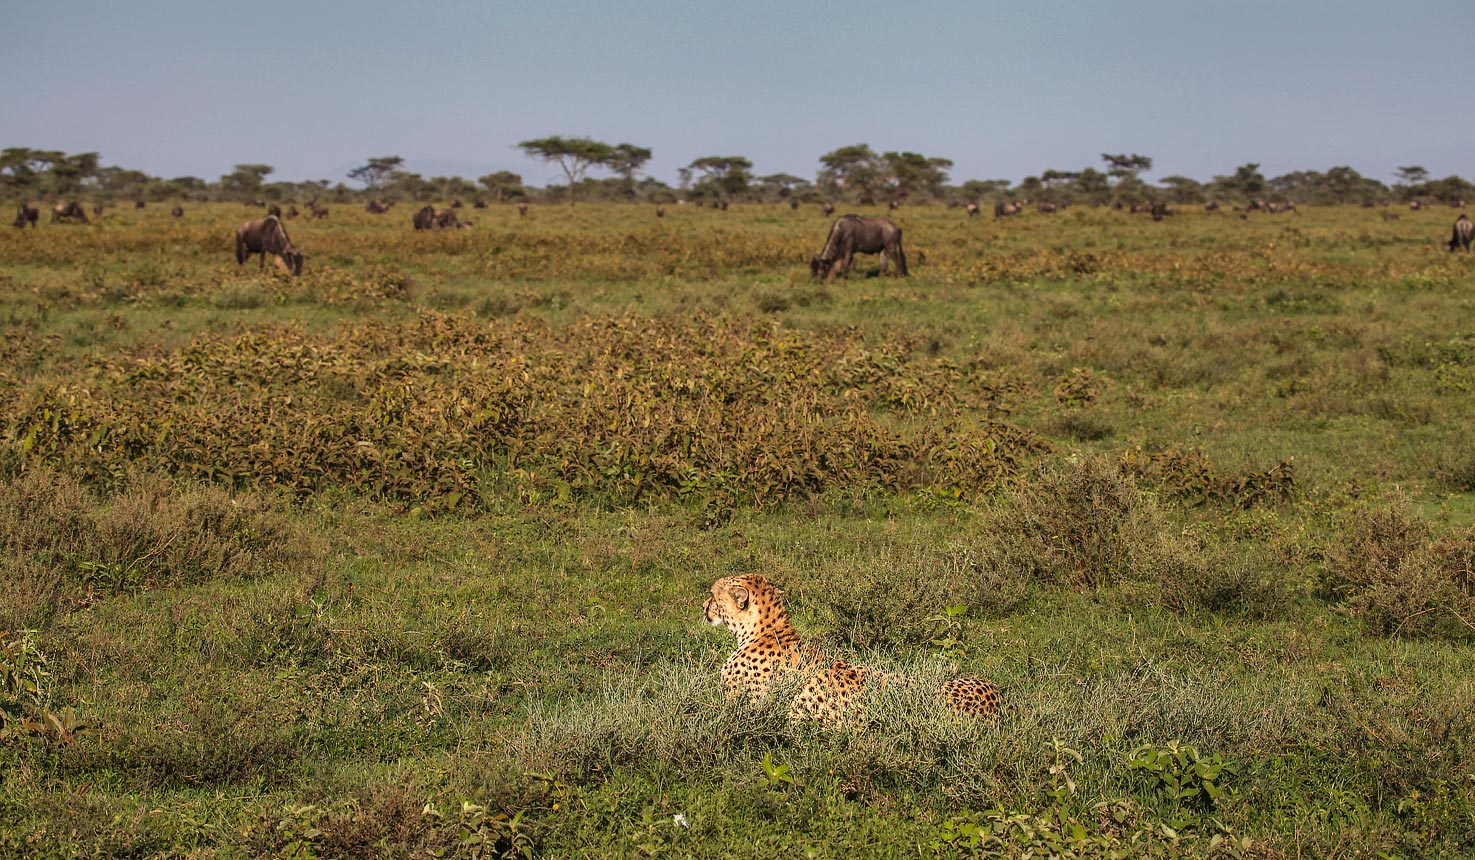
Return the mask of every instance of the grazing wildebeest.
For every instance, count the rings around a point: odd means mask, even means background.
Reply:
[[[833,215],[836,207],[830,202],[825,202],[821,207],[823,215],[828,216]]]
[[[268,207],[267,214],[281,218],[283,213],[279,206],[273,203]]]
[[[488,205],[484,199],[479,198],[473,201],[473,207],[476,209],[486,209]]]
[[[1162,220],[1164,216],[1172,214],[1172,209],[1166,204],[1160,201],[1156,201],[1151,204],[1150,209],[1152,220],[1156,222]]]
[[[146,208],[146,201],[142,199],[137,199],[134,204],[136,209],[142,209]]]
[[[902,244],[902,231],[896,224],[885,218],[863,217],[851,214],[842,216],[835,221],[823,249],[811,259],[811,274],[828,284],[837,274],[848,275],[855,253],[879,254],[881,258],[881,273],[885,272],[889,261],[895,261],[897,276],[908,276],[908,268]]]
[[[1013,216],[1018,215],[1022,208],[1019,204],[1001,202],[996,202],[994,209],[994,215],[996,218]]]
[[[1382,219],[1386,222],[1400,220],[1400,214],[1384,211],[1381,215]]]
[[[298,217],[299,212],[295,205],[290,205],[284,216],[287,219],[292,219]]]
[[[412,216],[412,223],[415,230],[431,230],[455,228],[460,226],[454,211],[449,209],[436,209],[430,205],[426,205]]]
[[[37,226],[39,216],[39,208],[22,203],[18,205],[17,215],[12,225],[18,228],[23,228],[28,222],[33,229]]]
[[[319,205],[314,201],[308,204],[309,211],[314,219],[322,219],[328,217],[329,213],[328,207]]]
[[[1217,201],[1211,201],[1205,205],[1205,211],[1217,211],[1221,208],[1221,204]]]
[[[1411,202],[1409,207],[1411,211],[1417,211],[1422,208],[1422,204],[1420,200],[1415,200]]]
[[[968,202],[965,207],[967,214],[971,217],[978,216],[981,212],[979,205],[975,202]]]
[[[1448,250],[1453,253],[1460,245],[1468,253],[1473,239],[1475,241],[1475,224],[1465,214],[1461,214],[1454,223],[1452,239],[1448,242]]]
[[[1058,211],[1058,207],[1056,204],[1048,202],[1040,202],[1037,207],[1038,211],[1043,214],[1052,214]]]
[[[375,214],[382,214],[388,212],[393,204],[384,202],[377,199],[373,199],[368,202],[365,207],[367,212]]]
[[[528,210],[528,204],[524,202],[518,204],[518,212],[520,217],[526,217]]]
[[[93,207],[93,211],[94,217],[100,217],[103,212],[103,205],[100,203],[95,203]]]
[[[463,208],[462,202],[458,199],[453,199],[452,203],[450,208],[454,209],[458,209]]]
[[[250,254],[260,254],[262,268],[268,253],[274,255],[274,264],[282,267],[294,275],[300,275],[305,257],[293,246],[281,221],[277,216],[269,215],[264,218],[243,223],[236,232],[236,256],[239,264],[243,265]]]
[[[891,211],[895,211],[899,209],[901,205],[900,200],[891,200],[888,205],[888,209]]]
[[[66,221],[66,222],[77,221],[88,224],[88,219],[81,205],[74,200],[65,204],[57,203],[52,208],[51,222]]]
[[[176,218],[183,217],[184,211],[182,207],[176,204],[171,211],[171,215]]]
[[[790,210],[794,211],[798,210],[800,205],[798,200],[792,199],[789,202]]]
[[[659,218],[664,218],[665,214],[665,206],[658,206],[656,210],[656,216]]]
[[[264,208],[267,206],[267,202],[262,199],[253,199],[245,202],[246,207]]]

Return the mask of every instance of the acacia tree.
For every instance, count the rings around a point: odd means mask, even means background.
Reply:
[[[652,158],[652,150],[627,143],[622,143],[613,147],[611,153],[603,165],[620,177],[624,196],[628,199],[635,197],[635,174]]]
[[[593,166],[609,166],[612,161],[621,157],[621,147],[628,147],[624,154],[627,160],[639,149],[627,144],[615,146],[585,137],[567,139],[558,135],[544,138],[524,141],[516,145],[529,157],[536,158],[548,163],[557,163],[563,171],[568,181],[569,205],[575,204],[575,188]]]
[[[509,171],[499,171],[479,178],[478,180],[490,193],[494,195],[497,202],[503,202],[510,196],[518,196],[523,193],[522,188],[523,180],[520,174]]]
[[[701,171],[704,177],[696,183],[696,189],[703,191],[713,190],[722,195],[732,197],[747,191],[752,178],[752,163],[749,159],[738,156],[709,156],[696,159],[687,166],[679,171],[684,183],[690,181],[693,171]]]
[[[945,158],[927,157],[913,152],[886,152],[881,158],[885,174],[882,185],[890,194],[893,199],[903,199],[915,194],[936,198],[942,196],[942,190],[948,179],[948,173],[954,162]]]
[[[401,156],[369,157],[368,163],[353,169],[346,173],[349,179],[363,183],[368,191],[376,192],[381,190],[395,179],[405,161]]]
[[[221,186],[227,190],[240,193],[249,196],[259,193],[265,177],[275,171],[273,166],[264,164],[239,164],[234,166],[233,172],[222,176],[220,180]]]
[[[854,193],[862,205],[874,205],[881,191],[886,175],[886,170],[881,158],[866,144],[856,144],[837,149],[820,157],[821,169],[817,175],[818,184],[829,194],[837,196]]]

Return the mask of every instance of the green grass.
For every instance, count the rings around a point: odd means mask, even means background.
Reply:
[[[385,217],[337,206],[327,221],[288,223],[309,261],[299,280],[234,264],[229,234],[252,210],[196,203],[179,222],[161,208],[113,211],[98,224],[0,233],[0,631],[0,856],[818,856],[1465,856],[1475,849],[1471,650],[1475,601],[1475,321],[1471,259],[1438,249],[1453,214],[1310,208],[1288,217],[1187,212],[1161,223],[1100,210],[969,221],[959,209],[901,209],[914,277],[810,283],[805,265],[828,225],[814,210],[735,206],[727,213],[603,205],[474,211],[473,230],[415,235],[401,206]],[[881,694],[860,724],[838,731],[787,721],[785,702],[726,703],[716,677],[732,639],[700,621],[701,598],[716,577],[758,571],[782,585],[800,633],[841,655],[920,677],[983,674],[1003,687],[1007,715],[998,723],[962,723],[902,689]]]

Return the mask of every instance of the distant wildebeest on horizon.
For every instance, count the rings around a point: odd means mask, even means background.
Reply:
[[[263,199],[254,199],[244,202],[246,207],[265,208],[268,202]]]
[[[797,199],[791,199],[789,202],[789,206],[791,211],[795,211],[799,209],[800,204]]]
[[[16,218],[13,222],[13,226],[17,228],[24,228],[28,222],[32,228],[36,228],[39,217],[39,208],[22,203],[18,207]]]
[[[484,199],[478,198],[473,202],[473,208],[478,209],[486,209],[488,206],[487,202]]]
[[[1222,205],[1217,201],[1211,201],[1205,205],[1205,211],[1219,211]]]
[[[1461,214],[1454,223],[1452,238],[1447,244],[1449,250],[1452,254],[1461,245],[1465,251],[1469,253],[1472,242],[1475,238],[1475,224],[1465,214]]]
[[[273,203],[268,206],[267,214],[281,218],[283,213],[279,205]]]
[[[142,199],[137,199],[134,203],[135,209],[142,209],[146,208],[146,201]]]
[[[1149,210],[1153,221],[1157,222],[1162,221],[1165,216],[1173,214],[1173,210],[1165,203],[1161,201],[1154,201],[1151,205]]]
[[[298,217],[299,212],[295,205],[290,205],[284,216],[287,219],[292,219]]]
[[[891,200],[888,205],[888,211],[894,211],[898,210],[901,206],[900,200]]]
[[[1047,214],[1052,214],[1058,211],[1058,207],[1056,204],[1042,201],[1037,206],[1038,213]]]
[[[664,206],[658,206],[656,209],[656,217],[660,218],[664,218],[666,211]]]
[[[463,203],[458,199],[453,199],[450,208],[455,209],[459,209],[463,208]]]
[[[77,201],[71,201],[65,204],[59,203],[52,207],[51,223],[55,223],[59,221],[88,223],[88,219],[82,206]]]
[[[825,216],[829,216],[833,215],[835,208],[834,203],[826,201],[821,208],[822,212]]]
[[[994,212],[995,218],[1005,217],[1009,217],[1017,215],[1023,210],[1021,205],[1014,203],[1006,203],[1001,201],[995,203]]]
[[[366,211],[373,214],[382,214],[388,212],[393,204],[376,199],[371,199],[365,206]]]
[[[881,258],[881,273],[885,272],[889,263],[894,261],[897,275],[903,278],[909,274],[902,242],[902,230],[889,219],[848,214],[840,217],[833,224],[823,249],[810,260],[811,274],[825,283],[831,282],[836,275],[849,275],[855,253],[879,254]]]
[[[183,217],[184,213],[182,206],[177,205],[172,208],[171,213],[172,217],[178,218]]]
[[[328,217],[329,213],[328,207],[317,204],[316,201],[310,201],[307,205],[311,215],[315,219],[323,219]]]
[[[965,204],[965,209],[969,217],[974,217],[979,215],[981,210],[977,202],[969,202]]]
[[[1418,200],[1414,200],[1410,203],[1409,207],[1411,211],[1419,211],[1422,207],[1422,202]]]
[[[528,212],[528,205],[526,202],[518,203],[518,213],[520,217],[525,217]]]
[[[261,254],[260,267],[264,268],[267,253],[274,255],[274,264],[281,267],[295,276],[301,274],[305,256],[293,246],[284,226],[277,216],[269,215],[264,218],[243,223],[236,231],[236,256],[239,265],[243,265],[250,254]]]
[[[100,203],[95,203],[93,207],[93,213],[94,217],[100,217],[103,212],[103,205]]]

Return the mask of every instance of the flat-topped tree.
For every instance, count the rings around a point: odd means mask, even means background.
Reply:
[[[401,169],[405,159],[399,156],[369,157],[368,163],[348,171],[347,175],[349,179],[363,183],[368,191],[376,192],[381,190],[394,179]]]
[[[576,184],[584,178],[591,167],[608,166],[611,160],[617,156],[617,147],[585,137],[577,138],[565,138],[558,135],[544,138],[524,141],[516,145],[528,156],[559,165],[565,174],[569,185],[569,204],[574,205]]]

